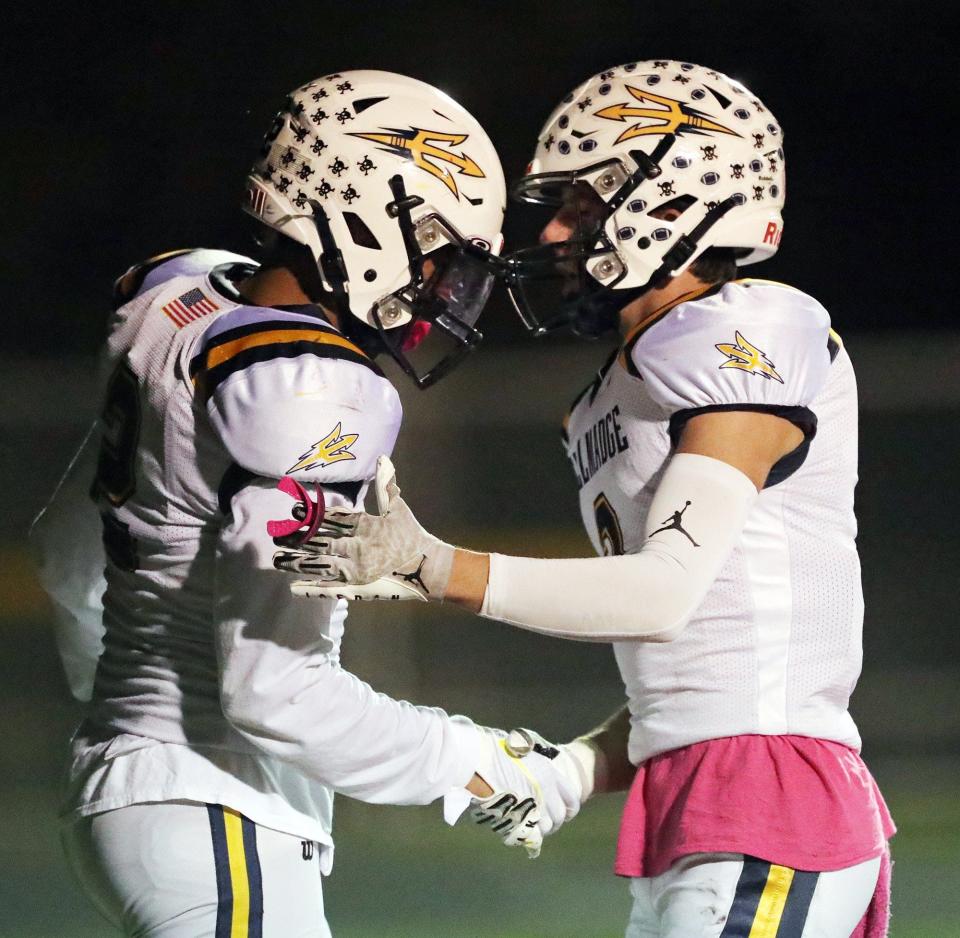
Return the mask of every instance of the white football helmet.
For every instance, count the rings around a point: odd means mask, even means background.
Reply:
[[[653,284],[682,272],[709,247],[730,247],[738,250],[738,265],[764,260],[776,252],[781,237],[785,184],[781,126],[765,106],[740,83],[716,71],[686,62],[654,60],[627,64],[601,72],[573,90],[551,114],[540,133],[534,159],[511,193],[519,200],[555,206],[574,203],[573,190],[588,185],[598,207],[567,242],[514,252],[509,259],[511,296],[528,328],[539,333],[570,322],[583,333],[596,333],[616,322],[612,315]],[[565,268],[567,304],[560,313],[541,318],[532,307],[529,285],[547,275],[549,266]],[[572,261],[579,265],[580,289],[569,287]],[[657,217],[667,206],[682,213],[672,221]]]
[[[422,81],[384,71],[354,70],[319,78],[293,91],[265,138],[262,152],[247,178],[244,210],[267,226],[308,247],[316,261],[321,281],[346,332],[357,332],[351,317],[378,333],[381,343],[422,388],[434,381],[481,338],[475,326],[494,281],[495,255],[499,253],[506,192],[501,166],[490,139],[475,119],[447,95]],[[424,372],[406,354],[430,331],[427,323],[456,349]]]

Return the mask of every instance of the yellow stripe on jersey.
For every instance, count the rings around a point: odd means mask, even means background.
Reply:
[[[836,331],[832,328],[829,328],[829,335],[833,340],[836,344],[842,348],[844,344],[842,339]]]
[[[790,868],[771,864],[769,873],[762,893],[748,938],[776,938],[781,922],[795,871]]]
[[[210,349],[206,356],[205,367],[211,369],[220,365],[246,350],[267,345],[294,342],[312,342],[317,344],[339,346],[366,358],[361,349],[338,334],[320,330],[271,330],[242,337],[230,342]]]
[[[243,837],[241,817],[232,809],[224,808],[223,812],[226,835],[233,903],[230,938],[247,938],[249,931],[250,907],[250,888]]]

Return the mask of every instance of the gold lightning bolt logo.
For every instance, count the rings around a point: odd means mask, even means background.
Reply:
[[[776,372],[774,364],[765,353],[747,340],[738,330],[735,334],[736,344],[722,343],[714,347],[729,359],[721,364],[719,368],[734,368],[758,375],[766,379],[784,383],[780,375]]]
[[[348,450],[357,440],[360,435],[351,433],[341,435],[342,426],[340,422],[322,439],[313,444],[310,449],[300,455],[297,462],[287,470],[287,474],[319,466],[324,466],[341,461],[356,459],[355,455]]]
[[[654,123],[635,123],[621,133],[615,143],[646,135],[681,134],[686,132],[701,134],[717,133],[740,136],[737,132],[714,121],[703,113],[675,99],[658,95],[627,85],[626,89],[634,99],[644,104],[653,106],[641,107],[628,103],[615,104],[594,112],[596,116],[609,120],[624,121],[640,118]]]
[[[459,201],[459,192],[454,176],[446,166],[454,166],[459,174],[477,178],[485,178],[485,174],[477,163],[465,152],[457,153],[436,144],[443,144],[451,148],[459,146],[468,139],[468,135],[411,128],[407,130],[388,129],[378,133],[367,132],[351,133],[350,135],[381,144],[380,149],[386,152],[398,153],[408,157],[421,169],[440,179]]]

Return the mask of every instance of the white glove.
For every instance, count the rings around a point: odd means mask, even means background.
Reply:
[[[576,816],[584,799],[584,769],[575,750],[568,746],[555,746],[534,731],[516,728],[508,735],[501,730],[479,727],[485,744],[481,763],[476,772],[494,791],[486,800],[463,800],[461,790],[456,790],[445,797],[445,815],[451,824],[468,804],[472,805],[471,815],[478,824],[490,824],[508,846],[523,845],[531,857],[539,855],[542,838]],[[533,810],[528,810],[528,801],[536,801]]]
[[[449,581],[455,548],[431,535],[418,522],[400,495],[392,462],[386,455],[378,458],[375,485],[378,515],[340,508],[327,509],[318,529],[305,543],[297,544],[293,539],[275,538],[275,543],[286,548],[274,554],[274,566],[279,570],[310,575],[313,579],[295,580],[290,586],[291,592],[298,596],[342,598],[349,600],[393,599],[398,600],[442,601]]]
[[[530,859],[535,859],[540,855],[543,837],[539,827],[541,815],[534,798],[528,797],[521,800],[514,794],[507,792],[495,793],[488,798],[474,802],[474,806],[471,811],[471,816],[478,825],[489,824],[492,831],[498,835],[507,847],[520,846],[524,847]]]

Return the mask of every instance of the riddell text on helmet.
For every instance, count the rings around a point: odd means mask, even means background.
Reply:
[[[781,240],[782,234],[782,229],[775,221],[769,221],[763,239],[763,243],[768,243],[778,247]]]

